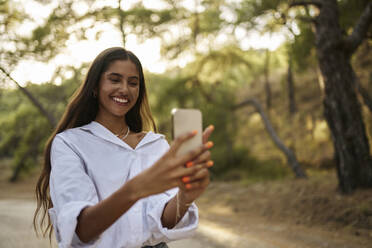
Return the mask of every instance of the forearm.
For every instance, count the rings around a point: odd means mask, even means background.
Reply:
[[[85,208],[80,214],[78,218],[78,223],[76,228],[76,232],[79,238],[83,242],[89,242],[97,237],[117,220],[121,216],[131,208],[139,199],[144,196],[139,195],[137,189],[136,184],[133,180],[128,182],[109,197],[93,206]]]
[[[166,205],[163,211],[163,213],[161,218],[162,226],[167,228],[170,229],[174,227],[183,217],[187,211],[190,205],[190,204],[186,203],[182,196],[182,194],[178,193],[176,194],[179,194],[178,202],[179,208],[179,214],[177,217],[177,195],[172,198]]]

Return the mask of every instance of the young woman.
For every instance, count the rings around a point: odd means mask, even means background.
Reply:
[[[59,247],[144,247],[148,246],[167,247],[166,242],[187,237],[196,229],[198,222],[198,210],[193,201],[203,193],[209,183],[208,168],[214,164],[210,159],[209,149],[213,146],[212,142],[206,142],[213,129],[212,125],[203,132],[203,145],[186,155],[176,156],[177,151],[181,144],[191,138],[196,133],[189,133],[177,138],[170,148],[163,135],[143,130],[156,129],[147,100],[144,76],[140,62],[134,54],[122,48],[115,47],[106,50],[99,54],[90,67],[85,81],[74,95],[56,129],[46,145],[44,167],[36,188],[38,206],[35,213],[34,222],[35,230],[38,223],[38,214],[41,214],[40,227],[47,219],[47,226],[43,234],[49,233],[49,237],[54,229]]]

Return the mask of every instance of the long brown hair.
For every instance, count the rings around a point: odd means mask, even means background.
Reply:
[[[144,76],[142,66],[138,58],[131,52],[120,47],[115,47],[104,50],[100,53],[93,62],[90,67],[84,82],[74,94],[71,99],[62,117],[54,131],[47,141],[44,152],[44,165],[36,186],[36,191],[37,207],[34,216],[33,222],[34,228],[37,234],[39,233],[38,226],[45,238],[47,232],[50,240],[53,229],[47,209],[54,207],[50,197],[49,186],[49,180],[51,169],[50,155],[52,142],[57,134],[67,129],[82,126],[89,123],[95,119],[97,114],[99,105],[97,99],[94,95],[94,91],[98,91],[98,87],[101,76],[112,62],[118,60],[129,60],[135,64],[139,74],[139,79],[140,83],[138,100],[131,110],[126,115],[125,121],[132,131],[136,132],[140,132],[144,130],[149,130],[158,131],[151,113],[146,92]]]

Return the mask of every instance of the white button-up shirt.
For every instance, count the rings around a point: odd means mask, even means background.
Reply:
[[[148,132],[134,149],[128,145],[103,126],[94,121],[84,126],[70,129],[56,135],[52,143],[51,156],[50,194],[54,207],[48,210],[55,232],[58,245],[63,248],[72,247],[98,247],[107,248],[138,247],[185,238],[193,234],[198,225],[198,211],[196,205],[192,205],[184,216],[174,228],[168,229],[162,226],[161,218],[165,205],[177,192],[176,188],[170,190],[163,193],[140,199],[124,214],[95,240],[89,243],[82,243],[75,232],[78,217],[81,211],[86,207],[94,205],[111,195],[128,181],[152,165],[168,150],[169,146],[163,135]]]

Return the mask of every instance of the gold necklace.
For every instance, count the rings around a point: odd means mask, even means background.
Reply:
[[[129,135],[130,129],[128,125],[127,127],[127,131],[123,138],[121,138],[123,140]],[[120,138],[121,135],[123,135],[124,132],[120,134],[115,135]]]

